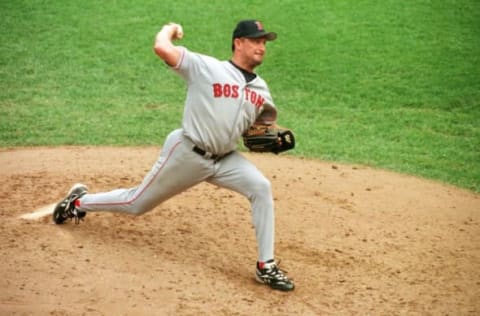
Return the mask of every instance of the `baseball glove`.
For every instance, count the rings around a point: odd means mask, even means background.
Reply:
[[[295,144],[295,140],[293,132],[291,130],[274,125],[260,125],[256,124],[249,128],[243,136],[244,145],[252,152],[271,152],[277,154],[294,148]]]

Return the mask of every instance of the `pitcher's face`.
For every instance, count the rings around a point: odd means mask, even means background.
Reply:
[[[266,38],[239,38],[237,42],[237,49],[240,54],[240,56],[245,63],[251,68],[246,70],[253,70],[257,66],[261,65],[263,61],[264,56],[266,52]]]

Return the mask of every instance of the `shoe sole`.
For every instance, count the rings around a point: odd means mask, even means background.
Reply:
[[[290,291],[294,290],[295,287],[293,283],[292,283],[291,287],[281,286],[276,286],[275,284],[266,282],[261,278],[257,275],[255,275],[255,278],[257,282],[268,286],[273,289],[288,292],[286,291]]]

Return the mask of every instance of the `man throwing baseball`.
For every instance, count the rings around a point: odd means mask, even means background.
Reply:
[[[162,202],[203,181],[238,192],[250,200],[258,250],[258,260],[256,266],[256,280],[277,290],[290,291],[294,289],[294,283],[279,268],[274,259],[274,205],[270,182],[253,164],[236,151],[239,141],[250,128],[256,124],[273,125],[278,114],[265,81],[253,70],[263,62],[266,50],[266,42],[276,40],[277,33],[267,32],[258,20],[243,20],[238,23],[232,34],[232,59],[225,61],[193,52],[184,47],[174,45],[173,41],[180,40],[183,36],[182,26],[174,23],[164,25],[155,38],[154,51],[172,70],[185,80],[188,88],[185,102],[182,128],[172,131],[167,137],[158,159],[144,179],[136,188],[119,189],[104,193],[88,194],[86,185],[78,184],[73,186],[66,197],[56,205],[53,216],[55,223],[62,224],[65,220],[74,218],[77,224],[89,212],[109,211],[140,215],[153,209]]]

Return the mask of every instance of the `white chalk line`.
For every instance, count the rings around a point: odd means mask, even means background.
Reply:
[[[54,204],[49,204],[34,210],[33,212],[27,213],[24,214],[20,216],[21,219],[30,220],[37,220],[43,217],[53,214],[53,211],[56,205],[56,203],[52,203]]]

